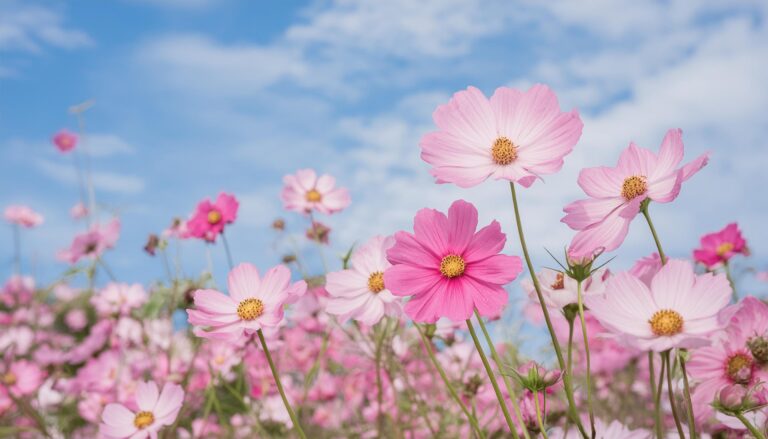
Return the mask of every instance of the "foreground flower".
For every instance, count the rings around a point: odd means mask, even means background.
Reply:
[[[570,153],[581,135],[583,124],[576,110],[561,112],[556,95],[546,85],[536,85],[524,92],[506,87],[499,87],[489,100],[475,86],[455,93],[449,103],[438,107],[433,114],[433,119],[439,130],[425,135],[420,142],[422,159],[434,167],[429,171],[436,179],[436,183],[454,183],[461,187],[473,187],[489,178],[510,180],[529,188],[540,175],[555,173],[561,169],[564,156]]]
[[[4,217],[9,223],[27,228],[32,228],[41,225],[43,222],[43,216],[31,209],[30,207],[22,205],[9,205],[4,212]]]
[[[700,248],[693,251],[693,256],[696,261],[704,265],[709,269],[716,268],[730,259],[737,254],[750,255],[744,239],[738,227],[737,223],[731,223],[721,230],[717,232],[707,234],[701,237],[700,242]]]
[[[402,231],[394,235],[396,242],[387,252],[388,261],[394,265],[384,273],[384,283],[395,296],[413,296],[405,306],[405,313],[416,322],[435,323],[441,316],[456,321],[468,319],[476,308],[481,316],[489,317],[498,315],[507,302],[507,293],[502,286],[515,279],[522,270],[520,257],[499,254],[507,240],[496,221],[476,232],[478,216],[476,208],[466,201],[460,200],[453,203],[449,209],[448,216],[433,209],[421,209],[414,218],[414,234]]]
[[[384,272],[391,266],[386,257],[386,251],[394,245],[394,238],[388,237],[376,236],[355,251],[351,258],[352,269],[329,273],[326,277],[326,290],[331,297],[326,306],[326,311],[331,314],[339,315],[341,323],[351,318],[370,326],[374,325],[385,315],[395,316],[399,315],[402,309],[399,298],[395,297],[386,287],[384,280]]]
[[[76,235],[70,247],[59,252],[58,259],[74,264],[82,258],[86,257],[92,259],[96,259],[100,257],[106,249],[110,249],[114,247],[119,237],[121,226],[119,219],[115,218],[103,226],[95,224],[86,232]]]
[[[671,129],[667,133],[657,154],[631,143],[619,158],[617,166],[612,168],[603,166],[581,170],[578,180],[578,184],[590,198],[573,202],[564,208],[566,215],[561,220],[571,228],[578,231],[569,248],[576,254],[589,255],[599,248],[605,251],[612,251],[620,246],[628,233],[629,224],[640,211],[641,203],[647,200],[663,203],[672,202],[679,193],[683,182],[700,170],[708,162],[708,154],[703,154],[688,164],[678,167],[683,157],[684,151],[681,129]]]
[[[60,152],[68,152],[75,148],[78,140],[78,136],[66,130],[62,130],[56,133],[52,139],[53,143]]]
[[[224,193],[220,193],[213,204],[208,198],[200,202],[197,207],[191,218],[186,224],[190,235],[197,238],[203,239],[209,242],[214,242],[219,234],[223,233],[225,225],[233,223],[237,216],[239,204],[236,198],[232,195]]]
[[[193,325],[206,326],[211,329],[196,331],[197,335],[207,338],[236,341],[244,335],[250,335],[263,328],[274,328],[282,321],[284,313],[283,306],[291,297],[304,294],[307,285],[303,280],[290,285],[290,270],[282,265],[274,266],[260,278],[258,269],[250,264],[244,263],[237,266],[229,273],[228,280],[229,295],[211,289],[202,289],[194,292],[195,309],[187,309],[189,323]]]
[[[731,288],[725,276],[712,274],[696,275],[691,264],[682,260],[670,260],[653,278],[649,287],[637,277],[625,271],[609,278],[605,289],[610,293],[603,296],[592,296],[587,298],[587,305],[595,317],[610,331],[620,336],[627,342],[641,349],[662,352],[672,348],[692,348],[711,344],[707,336],[722,327],[718,319],[718,313],[730,302]]]
[[[172,425],[176,419],[181,408],[184,398],[184,390],[178,384],[166,383],[160,393],[154,381],[138,383],[135,398],[138,411],[134,413],[122,404],[112,403],[106,406],[101,416],[102,422],[99,429],[100,434],[108,438],[129,438],[133,439],[156,438],[162,427]]]
[[[283,177],[284,185],[281,196],[285,209],[302,213],[309,213],[315,210],[324,214],[330,214],[338,212],[349,206],[351,200],[347,188],[335,188],[335,178],[327,174],[318,177],[313,169],[300,169],[293,175],[287,175]]]

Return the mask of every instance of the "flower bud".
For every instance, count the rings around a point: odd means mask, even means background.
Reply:
[[[744,404],[747,391],[745,387],[737,384],[729,385],[724,387],[719,391],[717,400],[719,405],[726,410],[731,410],[735,411],[740,409]]]
[[[768,364],[768,338],[764,335],[751,338],[747,344],[751,352],[754,359],[758,364],[763,365]]]

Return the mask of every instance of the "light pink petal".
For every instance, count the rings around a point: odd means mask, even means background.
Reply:
[[[484,227],[475,234],[463,255],[464,260],[468,263],[484,259],[492,255],[497,254],[502,250],[506,242],[506,235],[501,230],[500,224],[494,220],[489,225]]]
[[[465,140],[475,148],[480,149],[487,149],[491,147],[497,136],[494,116],[490,103],[480,90],[474,87],[468,87],[467,90],[460,91],[454,94],[448,104],[439,106],[433,114],[434,122],[440,129]]]
[[[596,198],[605,198],[616,197],[621,194],[623,182],[627,176],[621,173],[615,168],[603,167],[596,167],[592,168],[586,168],[580,171],[577,182],[587,195]]]
[[[262,280],[261,282],[258,270],[254,265],[247,263],[241,263],[231,270],[228,276],[228,286],[230,296],[238,303],[248,298],[254,297],[261,288]]]
[[[437,268],[430,269],[421,267],[404,264],[399,264],[391,267],[384,273],[384,282],[387,289],[395,296],[404,296],[417,295],[433,288],[436,283],[440,282],[443,278]]]
[[[305,192],[315,188],[317,180],[316,172],[312,169],[301,169],[296,172],[296,179],[295,181],[301,189],[303,189]]]
[[[135,418],[135,414],[121,404],[111,403],[105,406],[101,416],[103,421],[111,426],[118,427],[133,427],[133,423]],[[132,434],[131,432],[126,435]]]
[[[266,272],[260,286],[260,289],[256,292],[254,292],[254,296],[263,300],[265,304],[276,303],[283,304],[287,296],[286,291],[291,279],[291,274],[289,269],[283,265],[277,265]]]
[[[649,179],[655,179],[676,173],[676,168],[683,158],[684,152],[684,148],[682,140],[682,129],[669,129],[663,140],[657,157],[658,159],[655,168],[648,176]]]
[[[442,256],[438,256],[425,247],[410,233],[400,231],[395,233],[395,243],[391,248],[387,250],[387,258],[391,264],[409,264],[434,269],[440,265]]]
[[[732,296],[732,287],[724,274],[718,274],[709,273],[696,276],[695,282],[686,299],[683,316],[690,319],[706,317],[715,315],[727,306]]]
[[[612,198],[591,198],[582,200],[578,200],[567,205],[563,209],[566,214],[560,221],[566,224],[572,229],[577,230],[582,230],[607,218],[613,211],[621,206],[626,201],[621,197],[614,197]]]
[[[709,158],[709,153],[705,153],[695,159],[682,167],[682,180],[685,181],[696,173],[705,166],[707,165]]]
[[[158,387],[154,381],[147,382],[140,382],[137,384],[136,399],[137,404],[140,410],[145,411],[153,411],[158,400],[159,394]]]
[[[456,200],[450,207],[448,213],[448,242],[450,246],[448,250],[454,254],[462,254],[473,239],[478,223],[478,212],[474,205],[463,200]]]
[[[345,270],[337,272],[331,272],[326,275],[326,289],[329,294],[334,297],[354,297],[367,290],[368,277],[354,270]]]
[[[577,233],[570,244],[568,252],[577,257],[590,257],[594,255],[596,251],[601,250],[607,252],[617,249],[623,242],[628,232],[629,226],[631,219],[624,218],[619,215],[619,209],[613,212],[601,222],[593,225]]]
[[[414,220],[414,237],[422,246],[438,257],[445,256],[446,252],[450,251],[450,243],[448,235],[448,219],[443,213],[433,209],[429,209],[425,208],[418,211]]]
[[[224,314],[231,313],[236,309],[238,302],[233,301],[233,298],[215,290],[204,289],[195,291],[193,295],[195,304],[197,308],[208,313],[215,313]]]
[[[474,262],[467,265],[465,275],[481,281],[486,282],[491,284],[504,285],[514,280],[522,271],[522,262],[520,258],[516,256],[510,256],[502,254],[497,254],[480,261]]]
[[[404,306],[404,311],[414,322],[421,323],[435,323],[439,318],[444,316],[443,296],[448,287],[448,279],[441,278],[434,286],[424,293],[413,296]]]
[[[357,313],[357,317],[352,317],[368,326],[372,326],[379,322],[384,315],[384,306],[381,300],[377,300],[375,296],[369,295],[367,300],[360,308]]]
[[[486,180],[494,171],[494,164],[474,167],[450,166],[441,166],[434,168],[429,171],[435,178],[436,183],[440,184],[447,183],[453,183],[462,188],[467,188],[475,186]]]
[[[322,195],[330,191],[334,188],[336,182],[334,177],[327,174],[324,174],[318,178],[315,187]]]
[[[647,196],[654,201],[661,203],[665,203],[673,201],[678,195],[680,191],[682,182],[682,171],[678,171],[671,173],[660,179],[649,181],[647,193]]]
[[[654,300],[659,309],[669,309],[680,312],[688,307],[690,299],[697,300],[702,299],[690,297],[689,293],[693,289],[695,278],[693,268],[688,261],[672,259],[667,262],[652,279],[651,284]]]
[[[421,152],[421,158],[428,163],[436,167],[449,166],[471,168],[488,166],[493,164],[491,153],[492,142],[482,148],[478,148],[476,143],[470,141],[462,137],[458,137],[450,133],[443,131],[438,131],[429,133],[423,136],[420,142]]]
[[[494,114],[497,128],[499,134],[510,136],[516,126],[516,117],[519,103],[524,93],[519,90],[506,87],[498,87],[490,99],[490,104]]]
[[[655,168],[657,161],[655,154],[647,149],[638,146],[632,142],[627,149],[623,151],[618,161],[617,170],[623,175],[627,177],[632,176],[644,176],[648,177]]]
[[[471,296],[474,306],[482,317],[493,318],[499,315],[508,302],[508,293],[500,286],[478,281],[468,276],[463,279],[465,291]]]
[[[219,326],[234,323],[240,320],[240,317],[236,314],[236,308],[225,314],[211,314],[203,311],[192,309],[187,309],[186,311],[188,315],[188,322],[193,325],[206,326]]]
[[[166,383],[163,388],[153,412],[157,418],[166,418],[181,408],[183,401],[185,392],[180,385],[171,383]],[[175,415],[171,420],[172,423],[175,419]]]
[[[609,278],[606,289],[609,293],[604,296],[586,296],[585,301],[594,316],[605,326],[616,332],[629,334],[642,337],[648,337],[652,336],[648,320],[657,309],[653,302],[653,298],[647,286],[636,277],[623,271]]]
[[[327,211],[323,213],[334,213],[344,209],[351,204],[351,198],[349,192],[346,188],[337,188],[324,195],[317,207],[324,206]]]

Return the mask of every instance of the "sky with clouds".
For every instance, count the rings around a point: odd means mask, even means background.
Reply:
[[[651,208],[668,254],[687,257],[701,235],[737,219],[753,247],[752,265],[766,267],[768,197],[762,192],[768,185],[768,4],[763,1],[599,1],[393,0],[384,2],[357,0],[256,2],[241,0],[126,0],[87,2],[0,0],[0,204],[25,203],[46,215],[45,225],[24,235],[25,254],[40,277],[50,280],[66,268],[53,257],[56,249],[65,247],[80,227],[67,214],[79,195],[71,158],[56,153],[49,137],[60,128],[78,129],[67,107],[92,98],[96,103],[85,115],[98,201],[110,212],[120,212],[124,228],[118,249],[107,257],[119,279],[147,282],[162,277],[162,265],[140,250],[148,233],[162,231],[174,216],[186,216],[200,199],[228,190],[241,200],[240,218],[229,234],[235,259],[266,266],[279,260],[269,225],[276,216],[285,216],[293,227],[303,227],[302,219],[282,213],[278,196],[282,175],[307,166],[335,175],[339,183],[352,189],[353,205],[344,213],[321,219],[332,226],[335,244],[329,253],[339,253],[356,241],[410,227],[414,212],[425,206],[443,209],[461,197],[478,205],[482,222],[497,218],[509,234],[508,252],[519,253],[507,185],[493,181],[469,190],[434,184],[419,156],[418,139],[433,128],[431,111],[456,91],[473,84],[489,95],[497,86],[527,87],[541,81],[556,90],[564,109],[578,108],[585,123],[583,136],[562,171],[520,194],[525,225],[538,265],[552,265],[543,248],[561,249],[573,235],[560,221],[562,205],[583,195],[575,183],[579,168],[613,164],[630,140],[656,150],[667,128],[683,128],[687,161],[706,150],[712,153],[710,165],[688,182],[676,202]],[[637,221],[613,265],[619,268],[654,250],[645,225]],[[205,266],[204,246],[189,242],[183,261],[193,271]],[[213,252],[217,269],[223,275],[224,257],[217,247]],[[10,232],[0,235],[3,248],[11,249]],[[11,272],[10,250],[1,270]]]

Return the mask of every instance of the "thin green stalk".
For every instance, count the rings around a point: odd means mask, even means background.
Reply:
[[[478,338],[472,323],[470,319],[466,319],[466,323],[472,338],[487,374],[490,380],[506,422],[514,438],[518,438],[516,427],[513,422],[498,384],[494,374]]]
[[[541,434],[544,439],[548,439],[546,431],[546,427],[543,419],[539,402],[538,392],[534,391],[533,395],[537,420]]]
[[[586,384],[587,396],[588,410],[591,428],[591,437],[594,439],[596,434],[594,413],[592,397],[591,370],[591,364],[587,329],[585,321],[584,312],[582,288],[582,282],[580,279],[577,283],[577,298],[578,310],[584,343],[585,356],[586,362]]]
[[[666,256],[663,250],[657,233],[649,214],[648,209],[648,205],[647,203],[640,209],[645,218],[647,222],[657,248],[662,264],[662,265],[666,264],[667,260]]]
[[[678,356],[680,364],[683,377],[684,389],[684,395],[686,403],[687,418],[689,430],[689,432],[691,439],[697,439],[698,435],[696,430],[695,419],[693,408],[688,377],[685,364],[685,360],[682,356]]]
[[[732,296],[734,302],[738,302],[738,294],[733,276],[732,275],[728,261],[727,260],[723,262],[724,271],[732,289]]]
[[[307,437],[302,429],[298,419],[287,398],[280,379],[279,374],[276,368],[267,345],[265,338],[261,329],[260,328],[257,332],[259,339],[272,373],[277,388],[280,394],[285,407],[290,417],[294,427],[294,429],[301,439],[306,439]]]
[[[485,435],[476,418],[471,414],[466,406],[463,402],[454,388],[444,370],[438,361],[432,349],[430,341],[426,337],[418,324],[414,324],[419,333],[423,345],[433,365],[438,372],[451,396],[465,415],[480,439],[485,439]]]
[[[574,325],[574,321],[571,317],[568,320],[569,327],[569,331],[567,353],[567,365],[566,374],[571,375],[572,373],[572,357],[573,345]]]
[[[521,221],[514,182],[510,182],[510,187],[517,229],[522,250],[527,267],[532,279],[539,303],[541,307],[560,369],[566,371],[566,365],[552,324],[551,319],[542,294],[540,285],[530,257],[526,243]],[[566,373],[563,377],[564,386],[569,405],[568,411],[572,421],[574,422],[582,435],[586,439],[588,436],[577,413],[576,408],[575,399],[573,394],[572,377]]]
[[[678,414],[677,407],[672,386],[671,373],[672,369],[670,361],[670,352],[669,350],[662,353],[663,360],[666,364],[667,368],[666,375],[668,391],[668,396],[673,416],[675,423],[680,439],[685,439],[684,433],[680,419]]]
[[[514,388],[509,377],[502,374],[502,378],[511,400],[515,414],[515,418],[519,423],[523,430],[523,434],[526,439],[530,439],[530,435],[525,425]],[[490,349],[491,355],[499,371],[502,371],[502,362],[495,348],[494,344],[483,321],[476,308],[474,312],[487,343]]]
[[[757,428],[746,418],[744,417],[742,413],[738,412],[733,415],[741,421],[744,425],[756,439],[766,439],[766,436]]]
[[[231,271],[234,267],[233,260],[232,258],[230,248],[224,231],[223,229],[221,233],[222,241],[226,255],[229,268]]]
[[[663,435],[661,421],[659,406],[659,401],[657,398],[657,394],[654,361],[654,351],[648,351],[648,362],[649,368],[651,396],[654,403],[654,429],[657,439],[663,439]],[[663,369],[662,369],[660,378],[663,377]]]
[[[116,276],[114,274],[103,259],[100,256],[98,259],[97,257],[97,262],[101,265],[105,272],[112,282],[116,282],[117,280]]]
[[[382,438],[384,417],[383,410],[383,386],[381,370],[381,361],[383,342],[387,332],[388,326],[388,320],[383,320],[384,324],[383,325],[379,324],[379,328],[380,333],[376,339],[375,356],[376,383],[377,389],[377,399],[378,409],[377,420],[378,436]]]

